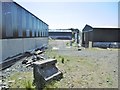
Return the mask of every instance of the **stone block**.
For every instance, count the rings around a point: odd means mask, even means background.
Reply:
[[[45,60],[39,61],[33,63],[33,70],[34,78],[34,82],[37,88],[43,88],[46,83],[54,79],[56,80],[60,80],[58,79],[62,78],[62,72],[57,68],[55,64],[57,63],[57,60],[53,59],[49,59]]]

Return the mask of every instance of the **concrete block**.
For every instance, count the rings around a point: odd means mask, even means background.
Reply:
[[[35,84],[38,89],[41,88],[43,88],[46,83],[54,79],[58,80],[59,79],[62,77],[62,72],[57,68],[55,64],[57,63],[57,60],[53,59],[49,59],[47,60],[43,60],[38,62],[38,61],[33,63],[33,67],[34,81]]]
[[[92,43],[93,42],[89,41],[89,48],[92,48]]]

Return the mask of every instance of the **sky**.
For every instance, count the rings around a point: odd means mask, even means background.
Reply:
[[[76,28],[80,30],[82,30],[86,24],[91,25],[93,27],[118,27],[118,0],[97,0],[97,2],[94,0],[90,1],[84,0],[85,1],[75,0],[58,0],[57,2],[54,0],[19,0],[13,0],[15,1],[32,13],[39,18],[49,25],[49,29],[61,29]]]

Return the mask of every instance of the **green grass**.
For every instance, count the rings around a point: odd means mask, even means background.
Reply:
[[[68,42],[67,41],[66,46],[70,46],[70,43]]]
[[[55,81],[49,82],[51,83],[46,84],[43,90],[53,90],[53,88],[56,90],[58,88],[56,84],[58,82],[54,80]]]
[[[8,81],[14,80],[14,82],[10,83],[9,84],[10,88],[25,88],[27,90],[35,90],[35,86],[32,85],[33,79],[33,77],[32,72],[14,72],[14,74],[13,72],[11,76],[10,74],[10,78],[9,76]]]
[[[25,89],[28,90],[35,90],[34,86],[33,86],[31,81],[27,80],[29,81],[26,81],[25,85]]]

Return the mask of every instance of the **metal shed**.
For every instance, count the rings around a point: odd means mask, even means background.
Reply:
[[[112,44],[117,43],[118,46],[115,47],[119,47],[120,39],[120,28],[98,28],[92,27],[88,25],[87,25],[83,28],[82,33],[82,46],[87,47],[96,47],[94,46],[103,47],[112,47]],[[99,42],[99,46],[98,44]]]

